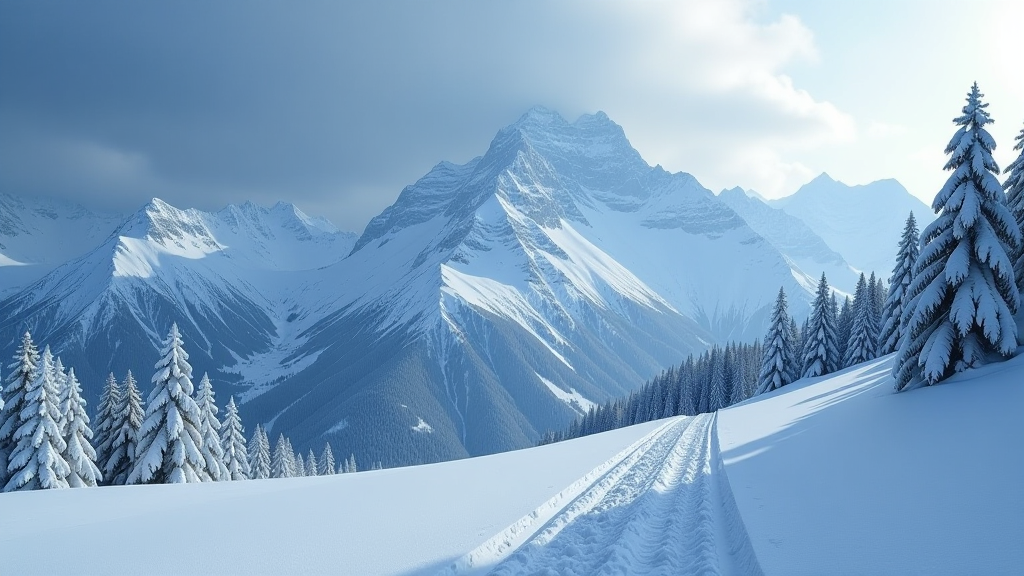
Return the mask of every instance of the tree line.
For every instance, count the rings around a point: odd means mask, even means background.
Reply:
[[[266,430],[258,424],[247,442],[235,399],[230,397],[221,421],[212,385],[205,373],[196,388],[180,332],[175,323],[164,342],[146,403],[130,370],[121,383],[110,373],[103,389],[94,419],[89,418],[80,385],[73,368],[65,368],[46,346],[41,355],[29,332],[25,333],[12,363],[5,390],[0,392],[0,487],[6,491],[113,485],[220,481],[324,475],[359,471],[353,454],[338,463],[328,442],[318,458],[311,448],[305,457],[293,450],[290,440],[280,433],[272,452]]]
[[[664,371],[629,396],[592,408],[563,431],[545,433],[541,444],[568,439],[671,416],[711,412],[753,395],[772,391],[803,378],[819,377],[894,352],[893,374],[896,391],[937,383],[952,375],[993,360],[1010,358],[1018,348],[1018,326],[1015,320],[1024,288],[1024,128],[1015,139],[1019,156],[1002,172],[1008,176],[1001,185],[997,180],[999,169],[991,155],[996,143],[984,127],[992,121],[976,82],[955,124],[959,127],[944,151],[951,156],[943,169],[953,172],[931,205],[939,217],[920,233],[913,212],[909,215],[897,246],[897,259],[887,286],[873,274],[861,274],[853,298],[846,297],[841,307],[824,274],[820,278],[808,318],[801,325],[789,314],[786,292],[780,287],[763,344],[729,344],[724,350],[716,347],[695,359],[692,355],[678,367]],[[751,378],[751,353],[760,361]]]

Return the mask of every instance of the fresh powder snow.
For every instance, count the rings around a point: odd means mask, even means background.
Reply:
[[[320,477],[183,485],[109,487],[4,494],[0,531],[5,570],[24,575],[61,573],[71,565],[112,574],[132,574],[142,565],[151,574],[290,573],[375,575],[697,573],[792,575],[832,573],[881,574],[1013,574],[1024,562],[1024,503],[1018,488],[1024,484],[1024,455],[1012,445],[1023,436],[1024,356],[957,375],[942,384],[898,394],[892,391],[891,355],[820,378],[804,379],[710,415],[672,418],[536,448],[438,464]],[[227,537],[191,540],[189,555],[168,555],[152,530],[187,532],[197,525],[218,525]],[[109,563],[109,534],[118,533],[120,562]],[[39,540],[76,542],[38,555]]]

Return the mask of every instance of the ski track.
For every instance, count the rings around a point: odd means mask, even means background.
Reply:
[[[728,484],[718,451],[715,414],[672,419],[588,474],[525,517],[453,563],[441,573],[449,576],[474,574],[594,576],[620,574],[645,575],[694,574],[762,574]]]

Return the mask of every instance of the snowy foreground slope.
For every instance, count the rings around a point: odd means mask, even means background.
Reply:
[[[142,486],[0,494],[0,570],[13,574],[556,574],[1013,574],[1024,562],[1024,455],[1018,445],[1024,434],[1024,357],[956,376],[942,385],[894,395],[887,356],[826,378],[803,381],[714,415],[674,418],[553,445],[447,463],[328,477],[172,486]]]
[[[722,454],[733,491],[760,563],[766,574],[1019,574],[1024,562],[1024,461],[1024,356],[954,376],[940,385],[894,394],[890,355],[824,378],[805,380],[721,412],[718,425]]]

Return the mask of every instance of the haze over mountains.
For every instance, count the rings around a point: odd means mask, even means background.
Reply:
[[[545,430],[560,428],[588,406],[629,392],[655,373],[716,342],[761,338],[768,310],[781,284],[800,316],[823,269],[839,290],[852,293],[858,270],[874,270],[887,279],[905,216],[912,208],[923,226],[932,213],[892,180],[851,188],[821,176],[787,199],[765,203],[734,189],[715,196],[689,175],[647,165],[619,127],[601,112],[570,122],[540,107],[498,132],[485,154],[462,165],[443,162],[406,190],[356,238],[287,204],[230,206],[216,213],[179,209],[156,199],[126,220],[49,200],[0,196],[0,298],[0,348],[9,357],[19,334],[27,328],[74,366],[92,402],[107,372],[131,369],[147,382],[158,342],[172,321],[179,322],[196,372],[209,371],[221,396],[238,395],[246,421],[267,423],[271,437],[285,432],[299,449],[330,442],[362,461],[399,465],[483,454],[532,445]]]

